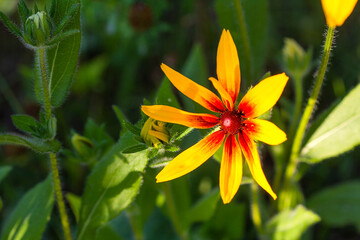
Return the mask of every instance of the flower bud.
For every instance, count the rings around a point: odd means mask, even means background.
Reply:
[[[50,139],[54,139],[56,135],[57,127],[57,121],[55,117],[52,117],[52,118],[48,120],[47,129],[47,131],[49,134]]]
[[[305,52],[304,50],[296,41],[292,39],[286,38],[285,40],[285,44],[283,50],[283,61],[286,72],[287,72],[293,76],[291,77],[297,78],[295,77],[301,78],[309,72],[311,65],[312,50]]]
[[[93,142],[89,139],[76,133],[72,136],[71,141],[79,156],[83,157],[87,157],[91,156],[92,148],[93,150],[94,146]]]
[[[333,28],[338,26],[342,26],[344,22],[349,16],[352,12],[358,0],[321,0],[322,5],[326,20],[328,26]]]
[[[25,24],[25,33],[29,35],[31,39],[25,39],[25,41],[33,41],[27,43],[38,46],[40,45],[44,45],[47,40],[50,39],[50,20],[46,12],[42,11],[41,11],[28,17]]]
[[[142,129],[140,134],[142,138],[143,138],[147,145],[152,146],[156,147],[154,148],[158,148],[161,146],[162,142],[164,142],[168,143],[170,138],[169,133],[163,122],[155,120],[151,118],[149,118],[145,123]]]

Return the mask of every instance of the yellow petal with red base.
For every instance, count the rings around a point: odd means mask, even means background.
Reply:
[[[169,181],[182,176],[192,171],[197,168],[201,165],[215,153],[221,146],[225,136],[220,130],[211,134],[203,139],[193,146],[189,148],[180,154],[167,164],[163,170],[156,176],[157,182],[162,182]]]
[[[212,92],[206,88],[198,84],[176,71],[164,64],[161,64],[161,68],[165,74],[175,87],[185,95],[194,101],[198,103],[209,110],[216,112],[220,112],[225,110],[224,106],[219,98]]]
[[[187,112],[173,107],[162,105],[143,106],[141,108],[144,113],[150,117],[157,120],[170,123],[180,124],[188,127],[192,127],[202,129],[210,128],[215,126],[219,123],[219,119],[215,116],[210,114],[200,114]]]
[[[222,85],[219,81],[212,77],[209,78],[209,79],[212,83],[214,87],[219,93],[227,109],[231,111],[232,109],[233,111],[234,103],[229,93],[224,89]]]
[[[241,82],[240,73],[240,65],[236,46],[231,35],[229,31],[224,29],[221,36],[218,47],[217,54],[217,75],[220,82],[223,86],[225,90],[229,93],[232,98],[233,102],[235,102],[239,92],[240,88],[240,80]]]
[[[234,135],[229,135],[226,140],[225,143],[222,158],[220,170],[219,182],[220,188],[220,193],[224,204],[228,203],[232,200],[239,188],[241,183],[243,166],[242,165],[242,157],[240,147]]]
[[[287,140],[287,137],[285,133],[279,128],[276,125],[269,121],[260,119],[250,119],[244,121],[244,126],[247,130],[247,131],[251,136],[253,138],[260,141],[270,145],[277,145],[282,143]]]
[[[242,131],[242,132],[238,134],[238,137],[241,148],[252,175],[255,181],[267,192],[272,196],[274,200],[278,197],[276,195],[273,191],[266,178],[262,169],[260,160],[256,146],[253,140],[249,138],[248,134],[246,132]]]
[[[284,74],[286,73],[281,73],[283,74],[278,74],[267,78],[258,83],[255,87],[251,88],[243,98],[240,103],[238,109],[243,112],[245,118],[254,118],[259,116],[267,111],[274,106],[280,97],[285,87],[289,77]]]
[[[322,5],[326,20],[328,26],[333,27],[342,26],[345,20],[349,17],[353,10],[357,2],[357,0],[321,0]]]

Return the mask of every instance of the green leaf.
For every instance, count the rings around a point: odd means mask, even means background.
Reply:
[[[46,225],[50,218],[50,215],[52,211],[54,202],[54,192],[52,179],[52,175],[49,175],[47,179],[37,185],[26,193],[19,202],[4,226],[1,238],[1,240],[14,239],[29,239],[34,240],[41,239],[43,231],[45,230]]]
[[[173,107],[180,108],[180,106],[174,94],[173,95],[171,84],[169,80],[165,77],[164,77],[160,86],[156,94],[155,100],[155,104],[172,106]]]
[[[214,189],[214,190],[210,192],[202,198],[187,212],[188,218],[188,220],[190,224],[194,222],[204,222],[210,219],[214,213],[216,209],[217,204],[220,198],[220,196],[219,189]]]
[[[122,153],[126,154],[130,153],[134,153],[145,150],[149,147],[148,146],[144,144],[139,144],[126,148],[125,151],[124,149]]]
[[[48,68],[48,79],[51,102],[52,106],[56,107],[62,104],[66,97],[76,70],[79,55],[81,39],[80,18],[80,11],[78,7],[71,19],[64,28],[63,31],[65,33],[70,31],[71,35],[67,34],[67,37],[51,48],[46,51],[47,58],[46,60]],[[52,18],[56,26],[60,24],[70,9],[76,4],[80,4],[80,0],[56,0],[56,9]],[[41,78],[39,70],[39,67],[35,67],[35,82],[34,87],[37,100],[41,103],[43,103],[43,96]],[[35,58],[35,66],[39,66],[38,57],[37,55]],[[73,31],[79,31],[73,35]]]
[[[350,150],[360,144],[360,105],[355,103],[360,102],[360,84],[353,89],[327,117],[320,126],[314,133],[301,151],[302,160],[310,163],[314,163],[328,158],[336,156]]]
[[[360,229],[360,181],[349,182],[343,183],[330,187],[324,189],[310,197],[308,201],[308,207],[318,214],[319,214],[321,218],[324,223],[334,227],[342,227],[351,224],[356,226],[359,231]]]
[[[0,19],[3,23],[9,30],[11,32],[18,37],[21,38],[23,34],[22,33],[18,26],[11,21],[4,13],[0,11]]]
[[[135,126],[128,122],[125,116],[117,106],[113,105],[113,109],[121,125],[122,129],[122,133],[126,132],[125,131],[125,130],[129,130],[132,133],[137,136],[141,136],[140,135],[141,130]]]
[[[313,212],[307,209],[303,205],[298,205],[295,209],[291,210],[285,210],[279,213],[267,222],[266,227],[266,234],[272,238],[270,239],[277,240],[295,240],[300,239],[301,235],[312,225],[320,221],[320,217]]]
[[[1,182],[7,175],[11,170],[13,168],[10,166],[4,166],[0,167],[0,184]]]
[[[232,0],[228,1],[218,0],[215,3],[215,7],[220,26],[225,29],[229,29],[236,45],[237,45],[238,53],[240,61],[241,70],[244,74],[243,75],[248,83],[254,79],[259,79],[263,70],[267,50],[268,28],[268,0]]]
[[[105,239],[112,240],[122,240],[122,238],[118,235],[114,229],[110,224],[105,224],[107,225],[102,226],[97,230],[95,240],[107,240]]]
[[[30,10],[27,7],[23,0],[20,0],[18,4],[18,11],[21,19],[21,23],[24,28],[25,24],[25,23],[30,14]]]
[[[52,106],[57,106],[61,105],[68,93],[68,91],[75,73],[78,61],[80,48],[81,39],[80,16],[80,8],[77,8],[70,21],[65,27],[63,31],[65,32],[69,30],[78,30],[79,32],[64,39],[58,44],[47,52],[48,56],[48,64],[50,72],[49,79],[49,86]],[[56,24],[60,24],[60,23],[68,11],[76,4],[80,5],[80,0],[58,0],[56,4],[56,10],[53,19]]]
[[[75,217],[77,223],[78,222],[79,222],[80,209],[81,205],[81,198],[75,194],[69,193],[67,195],[66,193],[66,198],[69,203],[71,209]]]
[[[131,154],[122,154],[121,152],[126,148],[136,143],[130,134],[126,134],[121,137],[119,142],[111,149],[107,155],[102,158],[94,168],[87,181],[82,199],[80,214],[79,226],[77,236],[77,240],[86,239],[92,239],[98,228],[117,216],[131,203],[138,192],[141,184],[142,178],[141,173],[143,172],[148,160],[146,156],[146,151],[143,151]]]
[[[42,127],[40,123],[32,117],[27,115],[19,114],[17,115],[13,115],[11,116],[14,126],[20,130],[30,134],[32,135],[36,134],[35,135],[39,134],[37,130]]]
[[[13,134],[0,134],[0,145],[4,145],[5,144],[10,145],[10,144],[14,145],[18,145],[26,147],[38,152],[43,153],[50,153],[48,152],[54,153],[58,152],[61,148],[61,143],[55,140],[47,141],[36,138],[27,137]]]

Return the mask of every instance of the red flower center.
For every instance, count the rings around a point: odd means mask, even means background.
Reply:
[[[222,130],[227,134],[231,134],[235,135],[236,134],[241,130],[242,130],[244,118],[242,113],[237,111],[226,111],[220,115],[220,125]]]

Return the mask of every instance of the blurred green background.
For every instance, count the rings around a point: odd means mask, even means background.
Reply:
[[[81,9],[82,31],[81,55],[77,74],[73,82],[71,92],[63,106],[55,111],[58,121],[58,137],[64,143],[64,147],[71,149],[71,131],[83,133],[84,126],[88,118],[92,118],[97,124],[105,124],[105,129],[114,140],[118,137],[120,127],[111,106],[117,104],[132,123],[140,119],[140,106],[145,98],[152,100],[154,95],[164,76],[159,66],[163,62],[181,72],[194,46],[204,54],[206,76],[216,76],[216,51],[222,28],[219,23],[214,1],[200,0],[167,1],[163,0],[83,0]],[[312,84],[313,76],[320,58],[326,25],[321,6],[320,0],[268,0],[268,28],[264,39],[267,43],[266,49],[263,53],[265,60],[264,67],[255,75],[260,77],[268,71],[274,74],[283,72],[282,53],[285,38],[293,38],[305,49],[313,49],[314,66],[304,80],[304,98],[308,97]],[[11,122],[10,114],[25,113],[37,117],[39,109],[33,94],[32,72],[33,62],[31,50],[27,49],[0,24],[0,132],[16,131]],[[317,107],[316,115],[344,97],[360,80],[360,7],[358,3],[355,10],[342,27],[337,29],[335,44],[326,78]],[[1,146],[0,151],[0,165],[11,165],[15,168],[0,185],[0,195],[5,206],[0,213],[0,223],[7,216],[22,194],[47,176],[49,167],[47,157],[19,147],[9,146]],[[306,197],[326,187],[348,180],[360,179],[360,151],[358,149],[310,167],[300,183]],[[218,205],[216,219],[226,218],[235,208],[244,214],[235,217],[231,223],[216,224],[215,219],[200,228],[208,228],[208,239],[253,239],[255,235],[249,216],[249,210],[245,208],[246,198],[240,197],[233,207]],[[87,166],[71,162],[65,155],[60,160],[64,191],[81,195],[85,178],[89,171]],[[359,230],[352,224],[334,227],[322,222],[311,229],[304,238],[313,239],[359,239]],[[0,9],[18,23],[15,0],[0,0]],[[202,176],[211,178],[212,186],[216,186],[218,174],[216,170],[203,171]],[[282,97],[292,101],[294,89],[290,81]],[[47,232],[48,237],[60,229],[49,226]],[[279,108],[286,112],[286,101],[280,101]],[[171,230],[163,239],[170,239]],[[169,225],[168,221],[164,218],[162,224]],[[253,86],[260,79],[252,79]],[[242,88],[240,92],[244,93],[247,89]],[[26,1],[30,6],[32,1]]]

